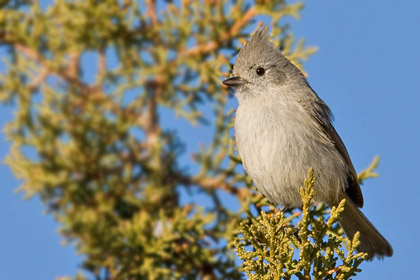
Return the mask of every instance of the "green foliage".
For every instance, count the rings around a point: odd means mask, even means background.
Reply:
[[[378,167],[379,162],[379,158],[377,155],[373,160],[369,167],[359,173],[358,178],[359,182],[361,182],[369,178],[375,178],[379,176],[379,174],[373,171]]]
[[[270,204],[252,189],[250,180],[241,170],[232,139],[232,109],[228,104],[228,89],[221,84],[221,77],[229,74],[231,60],[256,26],[256,20],[263,18],[270,22],[274,42],[299,67],[317,49],[304,46],[304,40],[295,40],[284,21],[287,16],[297,18],[304,5],[299,2],[291,4],[284,1],[182,1],[176,5],[171,2],[117,0],[95,1],[75,1],[56,0],[43,10],[37,1],[9,1],[0,8],[0,43],[10,54],[3,59],[7,69],[0,76],[0,101],[14,104],[15,116],[4,130],[13,147],[5,161],[22,182],[19,189],[27,197],[37,196],[60,224],[60,234],[82,254],[84,271],[77,274],[74,279],[85,279],[84,273],[89,273],[100,279],[242,279],[242,273],[235,263],[231,242],[238,231],[239,222]],[[295,216],[286,218],[280,213],[250,220],[288,239],[293,246],[302,250],[302,260],[291,267],[296,273],[307,270],[308,261],[314,259],[313,253],[320,248],[328,251],[315,270],[325,274],[325,262],[334,263],[325,243],[306,242],[305,235],[321,242],[321,238],[306,230],[311,222],[316,233],[332,231],[332,224],[322,225],[325,206],[318,206],[318,219],[307,213],[302,220],[298,237],[292,239],[292,228],[278,229],[275,222],[290,223]],[[180,159],[190,135],[177,133],[161,120],[160,112],[182,118],[192,125],[189,133],[195,133],[193,126],[212,124],[213,138],[188,159]],[[294,247],[284,247],[287,256],[275,249],[270,261],[281,256],[285,264]],[[236,210],[223,202],[227,194],[239,204]],[[268,246],[287,245],[281,241],[266,237]],[[208,203],[205,208],[194,199],[198,192]],[[259,263],[258,271],[282,272]],[[187,203],[180,203],[180,192],[192,196]],[[331,242],[343,241],[338,233]],[[345,260],[346,270],[352,260]],[[248,227],[244,225],[241,230],[245,234]],[[343,268],[337,274],[346,273]]]
[[[311,169],[301,191],[303,205],[302,213],[296,212],[286,217],[285,212],[275,210],[267,214],[263,210],[258,218],[250,217],[240,225],[241,237],[236,239],[234,244],[239,258],[243,260],[243,269],[250,279],[291,279],[293,275],[300,279],[348,279],[360,271],[359,266],[367,257],[366,253],[357,253],[355,249],[359,243],[357,233],[351,241],[342,235],[337,233],[337,224],[340,214],[344,209],[345,199],[336,207],[332,208],[329,214],[329,218],[325,221],[325,205],[319,205],[316,209],[312,210],[314,191],[313,187],[315,179]],[[302,215],[301,219],[296,225],[295,220]],[[249,245],[251,250],[246,251]],[[345,244],[346,250],[342,249]]]

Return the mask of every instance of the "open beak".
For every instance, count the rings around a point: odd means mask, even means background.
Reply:
[[[233,87],[239,86],[244,84],[248,82],[247,81],[238,76],[234,77],[232,77],[225,80],[223,82],[226,86]]]

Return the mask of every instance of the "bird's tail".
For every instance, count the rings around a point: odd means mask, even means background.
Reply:
[[[379,232],[373,225],[352,201],[347,195],[346,198],[346,202],[344,210],[341,214],[341,219],[340,223],[342,227],[348,238],[352,239],[355,233],[358,231],[360,232],[360,239],[359,237],[360,244],[357,249],[359,251],[368,253],[368,258],[371,259],[374,257],[382,258],[385,256],[392,256],[393,250],[389,243]]]

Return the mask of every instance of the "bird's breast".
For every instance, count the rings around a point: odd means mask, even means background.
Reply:
[[[332,144],[319,141],[316,130],[313,126],[305,113],[297,107],[280,104],[268,104],[264,106],[244,106],[240,105],[236,113],[235,124],[235,133],[239,155],[242,160],[245,169],[261,193],[274,203],[290,207],[296,207],[301,205],[299,190],[308,174],[309,168],[315,168],[316,174],[320,174],[319,170],[333,167],[336,154]],[[322,175],[323,188],[318,186],[318,191],[321,196],[328,196],[330,192],[330,183],[332,174],[335,170],[331,170]]]

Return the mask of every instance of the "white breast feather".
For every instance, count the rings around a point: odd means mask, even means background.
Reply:
[[[313,167],[317,179],[315,187],[316,194],[315,199],[325,201],[330,201],[331,197],[337,197],[340,187],[344,190],[346,175],[346,165],[331,141],[317,141],[309,136],[320,132],[306,113],[293,100],[277,99],[273,103],[273,99],[261,100],[261,98],[257,101],[263,103],[256,107],[253,100],[249,99],[242,102],[236,112],[235,125],[235,134],[239,153],[246,171],[262,194],[274,203],[289,207],[299,207],[301,203],[299,190],[308,174],[309,168]],[[321,140],[327,137],[316,137]],[[334,176],[334,174],[341,174],[341,176]]]

